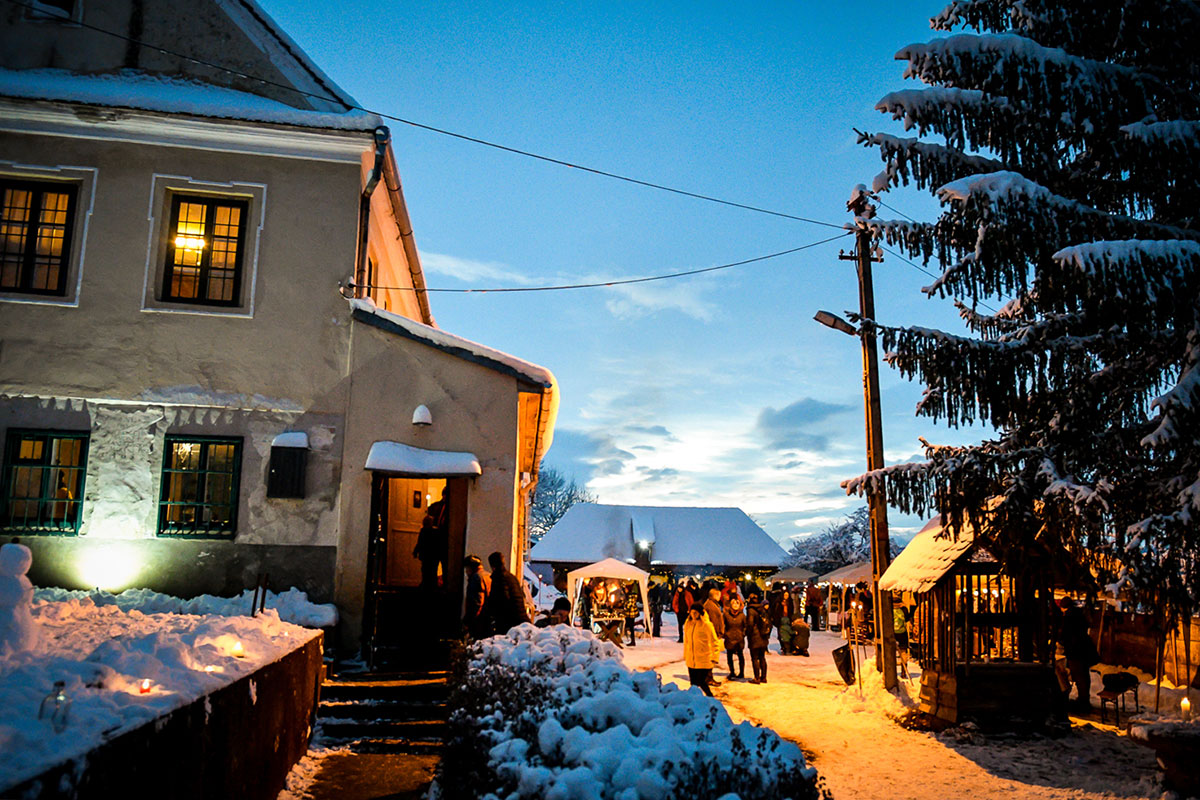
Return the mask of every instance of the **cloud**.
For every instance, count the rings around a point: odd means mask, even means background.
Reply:
[[[674,477],[680,474],[679,470],[672,468],[654,468],[642,466],[637,468],[637,472],[643,479],[651,481],[659,481]]]
[[[494,284],[503,284],[512,283],[526,285],[533,283],[533,279],[513,270],[510,266],[500,262],[478,260],[437,253],[422,251],[421,256],[422,267],[426,273],[444,276],[469,283],[486,282]]]
[[[624,427],[627,432],[662,437],[671,441],[677,441],[676,437],[664,425],[647,425],[631,424]]]
[[[712,321],[717,309],[716,304],[702,296],[710,287],[710,281],[691,281],[682,283],[669,281],[651,283],[629,284],[609,287],[609,292],[614,295],[606,303],[606,308],[617,318],[625,320],[636,319],[661,311],[676,311],[704,322]]]
[[[622,473],[627,464],[636,458],[633,454],[618,446],[612,436],[600,431],[586,431],[558,428],[555,432],[554,442],[547,456],[547,462],[585,484],[594,478]]]
[[[777,450],[795,449],[820,452],[829,449],[829,435],[823,432],[807,430],[812,426],[838,414],[851,410],[851,406],[827,403],[811,398],[803,398],[781,409],[766,407],[759,414],[755,427],[756,432],[766,440],[769,448]]]

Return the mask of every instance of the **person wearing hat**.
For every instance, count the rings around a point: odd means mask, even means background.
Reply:
[[[487,602],[491,587],[490,579],[483,569],[481,559],[475,555],[469,555],[464,560],[464,570],[466,577],[466,592],[463,622],[466,629],[472,639],[481,639],[491,636],[491,621],[487,611]]]

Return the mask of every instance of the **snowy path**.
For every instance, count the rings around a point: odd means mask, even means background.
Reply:
[[[925,733],[905,730],[884,715],[884,710],[898,711],[898,702],[877,686],[859,698],[857,687],[846,689],[833,666],[830,651],[843,642],[834,633],[814,633],[810,658],[768,654],[768,685],[725,680],[724,664],[716,673],[723,683],[715,690],[735,720],[747,718],[775,729],[779,734],[800,744],[836,800],[872,797],[919,800],[949,797],[1067,799],[1161,796],[1153,752],[1108,729],[1078,722],[1062,739],[1034,738],[1017,739],[989,738],[984,745],[959,744]],[[625,662],[634,668],[656,668],[664,680],[688,687],[687,673],[680,659],[682,648],[670,637],[625,650]]]

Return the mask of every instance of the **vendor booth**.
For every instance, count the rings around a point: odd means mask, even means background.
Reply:
[[[636,582],[641,601],[640,615],[647,631],[649,631],[649,608],[648,591],[649,573],[632,565],[610,557],[569,572],[567,578],[568,599],[571,605],[571,619],[585,616],[585,598],[580,590],[585,581],[596,579],[609,579],[621,582]],[[604,601],[595,603],[588,603],[586,624],[596,633],[619,644],[619,636],[625,632],[626,612],[622,608]]]
[[[854,601],[854,587],[861,582],[865,582],[869,587],[873,582],[872,564],[868,560],[852,563],[817,578],[818,584],[824,589],[826,596],[826,606],[825,613],[829,630],[840,632],[852,618],[851,606]]]
[[[1054,710],[1056,686],[1051,664],[1052,652],[1046,615],[1051,595],[1041,576],[1027,572],[1017,575],[1007,574],[1000,563],[977,541],[974,529],[968,524],[955,535],[937,518],[926,525],[892,563],[879,582],[880,591],[911,592],[916,602],[910,637],[914,654],[922,669],[919,710],[952,724],[970,720],[984,725],[1009,727],[1016,723],[1041,724]]]

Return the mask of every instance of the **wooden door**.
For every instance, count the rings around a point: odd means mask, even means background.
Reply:
[[[421,563],[413,554],[421,526],[430,504],[439,499],[446,484],[446,479],[406,478],[390,478],[389,482],[387,563],[385,582],[392,587],[416,587],[421,583]]]

